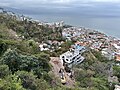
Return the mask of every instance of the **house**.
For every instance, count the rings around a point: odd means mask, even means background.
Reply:
[[[103,48],[101,52],[102,54],[103,55],[110,60],[115,58],[115,53],[109,48]]]
[[[113,90],[120,90],[120,86],[119,85],[115,85],[115,89]]]
[[[120,55],[115,55],[116,59],[116,61],[120,61]]]
[[[116,44],[114,44],[114,46],[116,49],[120,49],[120,45]]]
[[[40,52],[41,51],[46,51],[50,49],[48,48],[49,46],[45,43],[43,43],[39,45]]]
[[[81,57],[81,52],[82,54],[85,50],[85,47],[78,45],[74,45],[70,50],[66,52],[61,55],[60,54],[60,59],[63,65],[66,64],[67,64],[70,69],[74,63],[74,65],[81,63],[85,58],[82,56]]]

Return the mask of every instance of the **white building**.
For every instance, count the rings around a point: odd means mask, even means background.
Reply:
[[[40,51],[45,51],[49,50],[48,45],[44,43],[42,44],[40,44],[39,47]]]
[[[113,90],[120,90],[120,86],[119,85],[115,85],[115,89]]]
[[[115,54],[111,49],[107,48],[103,48],[101,52],[102,54],[103,55],[110,60],[115,58]]]
[[[66,52],[61,55],[60,54],[60,59],[62,63],[63,64],[67,64],[69,68],[70,67],[71,68],[73,64],[76,65],[74,64],[78,64],[82,62],[85,58],[82,56],[81,57],[81,52],[82,54],[85,50],[85,47],[78,45],[74,45],[74,48],[73,48],[69,51]]]

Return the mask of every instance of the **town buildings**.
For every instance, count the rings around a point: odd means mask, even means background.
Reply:
[[[119,85],[115,85],[115,89],[113,90],[120,90],[120,86]]]
[[[100,51],[102,55],[103,55],[110,60],[113,59],[117,59],[115,60],[120,61],[120,40],[110,36],[105,35],[105,34],[94,30],[88,29],[81,27],[80,28],[74,27],[69,27],[71,28],[66,28],[64,29],[62,34],[64,38],[66,38],[68,40],[73,40],[73,39],[80,42],[81,45],[87,47],[91,49],[93,49],[97,51]]]

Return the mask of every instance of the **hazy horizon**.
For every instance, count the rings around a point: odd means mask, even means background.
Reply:
[[[26,15],[32,17],[33,19],[37,19],[41,21],[50,22],[59,21],[63,20],[66,24],[70,24],[76,26],[83,26],[87,28],[91,28],[99,30],[106,33],[106,34],[114,36],[120,38],[120,32],[119,28],[120,24],[120,0],[83,0],[50,0],[52,1],[46,0],[34,0],[36,1],[28,0],[19,0],[21,1],[15,0],[3,0],[5,1],[0,0],[0,6],[17,13]]]

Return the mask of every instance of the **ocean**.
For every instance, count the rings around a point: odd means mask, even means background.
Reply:
[[[104,16],[100,17],[89,17],[77,15],[73,15],[69,14],[70,15],[65,15],[61,14],[63,15],[57,14],[42,14],[38,15],[28,15],[34,19],[37,19],[44,22],[55,22],[64,21],[65,23],[66,24],[79,27],[83,27],[92,29],[97,30],[106,34],[109,36],[114,36],[112,37],[120,38],[120,17],[102,17]]]
[[[92,29],[97,30],[106,34],[110,36],[117,37],[115,38],[120,38],[120,8],[119,8],[115,6],[111,6],[111,5],[108,7],[97,7],[97,6],[93,8],[85,7],[68,8],[61,8],[41,7],[31,8],[15,9],[11,9],[11,11],[13,11],[19,14],[22,14],[30,17],[34,19],[36,19],[40,21],[47,22],[55,22],[64,21],[66,25],[67,24],[72,25],[72,26],[83,27]],[[10,8],[9,9],[10,11]]]

